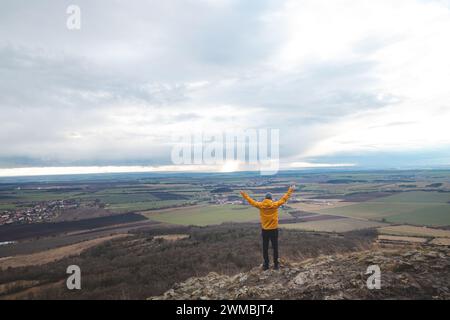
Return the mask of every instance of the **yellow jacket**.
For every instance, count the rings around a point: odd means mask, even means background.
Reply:
[[[241,192],[241,194],[249,203],[251,205],[259,209],[260,209],[260,217],[262,229],[267,230],[278,229],[278,208],[286,202],[292,194],[294,190],[293,188],[289,188],[288,192],[278,201],[274,201],[270,199],[266,199],[261,202],[258,202],[253,199],[245,192]]]

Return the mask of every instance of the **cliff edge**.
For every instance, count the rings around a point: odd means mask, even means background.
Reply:
[[[234,275],[223,275],[212,272],[203,277],[194,277],[177,284],[161,296],[148,298],[153,300],[166,299],[450,299],[450,247],[420,247],[419,248],[387,249],[377,249],[338,255],[324,256],[299,262],[282,261],[280,270],[274,270],[262,271],[260,267],[256,267],[247,272]],[[381,289],[368,289],[367,280],[370,274],[366,274],[367,268],[372,265],[378,265],[381,272]]]

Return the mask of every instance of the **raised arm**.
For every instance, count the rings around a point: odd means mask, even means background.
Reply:
[[[251,198],[248,194],[242,191],[240,193],[244,199],[248,201],[249,204],[255,207],[259,208],[260,204],[260,203]]]
[[[287,201],[290,197],[294,191],[295,190],[294,186],[290,186],[286,194],[281,198],[278,201],[274,202],[274,206],[275,205],[278,207],[286,203]]]

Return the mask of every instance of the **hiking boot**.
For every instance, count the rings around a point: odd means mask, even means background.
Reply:
[[[269,269],[269,266],[267,264],[263,264],[263,268],[262,266],[263,271],[265,271]]]
[[[275,270],[279,270],[279,265],[278,264],[274,264],[273,270],[274,269]]]

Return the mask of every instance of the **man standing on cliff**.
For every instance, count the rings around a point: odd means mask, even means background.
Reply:
[[[263,251],[264,264],[263,265],[263,270],[267,270],[269,267],[269,256],[268,254],[269,240],[272,244],[273,252],[274,268],[276,271],[279,267],[278,254],[278,208],[284,204],[295,190],[295,186],[291,186],[286,194],[282,198],[277,201],[273,201],[271,193],[267,193],[264,200],[262,202],[258,202],[253,199],[246,193],[242,191],[240,193],[250,204],[260,210],[260,218],[262,229]]]

